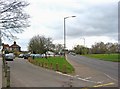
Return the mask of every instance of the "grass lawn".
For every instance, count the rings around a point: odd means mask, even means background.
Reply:
[[[120,57],[119,59],[120,55],[120,54],[86,54],[88,55],[83,55],[85,56],[98,59],[108,61],[116,62],[120,62]]]
[[[64,72],[62,71],[66,70],[66,73],[74,73],[74,69],[72,65],[66,60],[65,61],[64,57],[59,57],[61,56],[57,57],[48,57],[47,59],[45,58],[35,58],[34,60],[38,62],[36,63],[47,63],[49,69],[52,62],[53,68],[53,70],[56,70],[56,64],[58,64],[58,67],[59,71]],[[66,69],[65,67],[66,65]],[[64,67],[64,65],[65,65],[65,66]]]

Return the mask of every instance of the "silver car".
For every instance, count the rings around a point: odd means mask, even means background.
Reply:
[[[42,55],[40,54],[31,54],[29,55],[33,58],[42,58]]]
[[[8,53],[10,54],[5,54],[5,60],[8,61],[13,61],[13,60],[15,57],[16,56],[12,53]]]

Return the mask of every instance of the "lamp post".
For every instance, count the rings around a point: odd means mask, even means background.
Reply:
[[[85,43],[85,38],[80,38],[83,39],[84,43],[83,47],[84,45],[83,51],[84,49],[84,54],[86,54],[85,48],[86,50],[85,46],[86,48]]]
[[[1,40],[2,36],[1,31],[0,29],[0,50],[1,52],[2,44],[2,38]]]
[[[72,18],[77,16],[67,16],[69,17],[64,17],[64,57],[65,55],[66,43],[66,22],[65,22],[67,18]]]
[[[79,39],[83,39],[84,43],[84,48],[85,46],[85,38],[81,38]]]

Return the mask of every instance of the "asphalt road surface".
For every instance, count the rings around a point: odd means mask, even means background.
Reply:
[[[9,67],[10,66],[11,83],[11,87],[68,87],[72,85],[74,87],[84,87],[86,86],[91,87],[98,84],[89,81],[85,81],[76,77],[77,76],[72,76],[66,75],[50,70],[45,69],[38,66],[36,66],[30,63],[26,60],[24,59],[18,58],[13,61],[8,62]]]
[[[111,81],[116,83],[117,85],[118,81],[118,63],[117,62],[113,62],[98,60],[94,59],[82,56],[78,55],[74,56],[72,55],[68,55],[67,58],[72,61],[80,65],[84,65],[84,66],[95,70],[99,72],[100,72],[102,77],[105,78],[106,75],[107,79],[109,79],[109,82],[111,82]],[[99,76],[96,77],[99,78]],[[105,82],[105,79],[104,80]]]

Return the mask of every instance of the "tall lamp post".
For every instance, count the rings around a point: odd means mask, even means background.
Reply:
[[[66,44],[66,23],[65,22],[67,18],[72,18],[77,16],[67,16],[69,17],[64,17],[64,56],[65,56]]]
[[[1,52],[2,44],[2,38],[1,40],[2,36],[1,31],[0,29],[0,50]]]
[[[85,46],[85,38],[79,38],[82,39],[84,40],[84,48]]]
[[[84,49],[84,54],[86,54],[85,48],[86,50],[85,46],[86,48],[85,43],[85,38],[80,38],[84,40],[84,46],[83,44],[84,48],[83,51]]]

